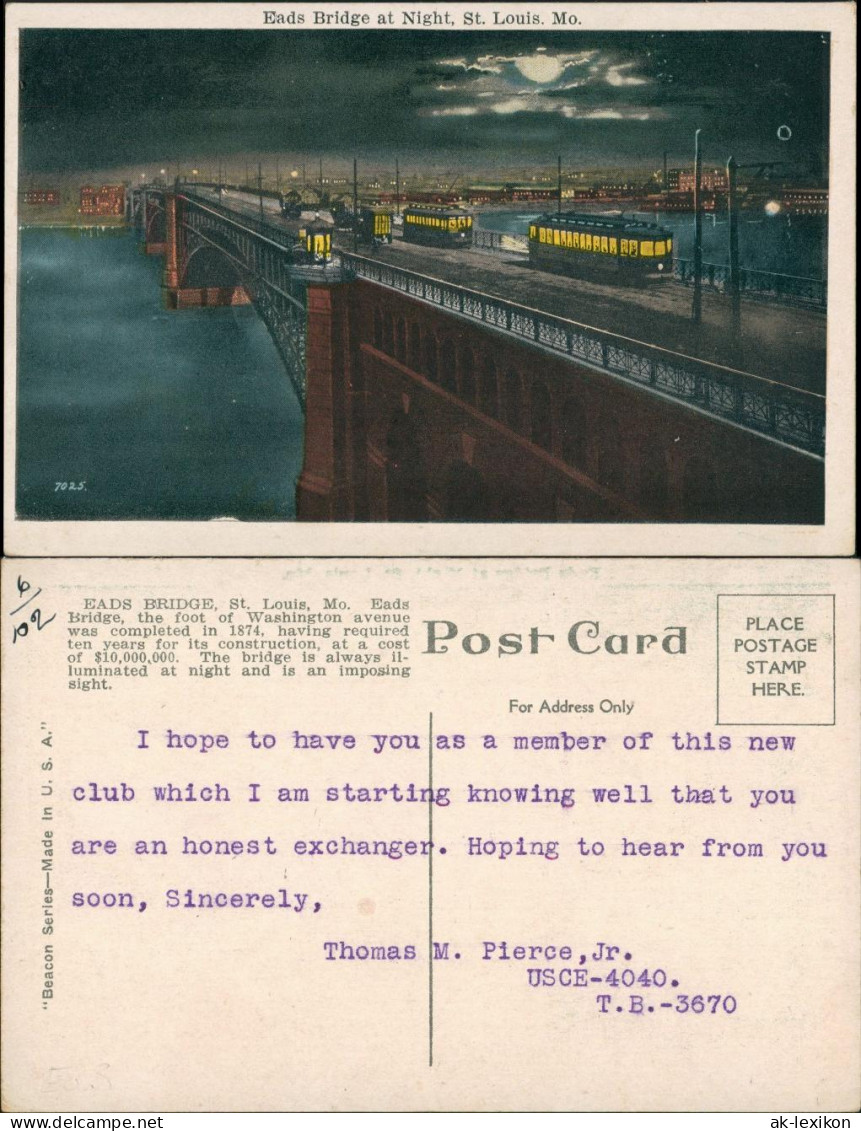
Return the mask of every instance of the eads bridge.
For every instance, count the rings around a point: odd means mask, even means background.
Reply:
[[[247,207],[219,202],[217,194],[187,186],[171,190],[147,187],[131,192],[130,217],[140,228],[146,251],[165,255],[163,287],[170,309],[251,302],[268,328],[305,415],[304,465],[297,489],[297,517],[302,520],[403,521],[614,521],[822,523],[824,508],[824,397],[791,386],[603,331],[373,258],[341,252],[325,267],[296,267],[291,251],[295,239],[276,216],[262,217]]]

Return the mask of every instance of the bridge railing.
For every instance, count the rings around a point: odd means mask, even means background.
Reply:
[[[573,360],[734,423],[817,456],[824,455],[825,431],[825,397],[738,370],[698,359],[562,318],[379,261],[344,252],[343,259],[354,275]]]
[[[792,304],[810,306],[824,309],[827,304],[827,283],[822,280],[742,267],[739,273],[740,293]],[[729,267],[723,264],[704,263],[702,269],[702,285],[725,293],[729,293]],[[686,285],[694,285],[693,259],[674,259],[673,264],[673,275],[676,280]]]
[[[184,191],[178,195],[187,199],[190,203],[198,205],[217,213],[227,220],[241,225],[263,236],[268,240],[277,244],[289,251],[294,247],[296,241],[295,236],[266,220],[245,212],[239,212],[223,204],[203,196],[198,196],[186,187]]]

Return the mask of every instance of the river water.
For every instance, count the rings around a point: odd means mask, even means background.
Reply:
[[[778,215],[771,218],[763,213],[741,213],[739,227],[739,259],[742,267],[818,279],[826,278],[824,266],[827,247],[827,217]],[[626,215],[657,223],[671,230],[675,239],[674,256],[689,260],[693,255],[693,234],[694,220],[692,214],[675,212],[640,213],[627,210]],[[728,227],[726,214],[705,214],[703,221],[703,258],[707,262],[725,265],[728,261]],[[538,210],[508,210],[487,208],[480,211],[480,226],[488,230],[526,234],[531,219],[540,214]],[[578,206],[577,211],[606,211]]]
[[[45,519],[203,519],[224,516],[254,520],[295,519],[295,483],[302,466],[304,419],[272,340],[251,306],[170,312],[163,308],[160,287],[162,259],[140,254],[135,234],[125,229],[95,233],[31,228],[20,231],[20,273],[17,450],[17,513],[22,517]],[[56,483],[82,483],[83,490],[57,489]]]

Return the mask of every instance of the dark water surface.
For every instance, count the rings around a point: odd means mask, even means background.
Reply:
[[[245,519],[294,519],[295,483],[303,462],[303,416],[270,336],[251,307],[166,312],[160,288],[162,259],[140,254],[134,234],[123,229],[101,235],[33,228],[21,231],[17,445],[17,511],[21,517],[69,519],[196,519],[229,516]],[[84,481],[84,490],[56,490],[56,484]]]

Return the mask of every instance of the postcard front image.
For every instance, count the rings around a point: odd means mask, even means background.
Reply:
[[[833,145],[835,35],[823,16],[824,31],[568,26],[548,9],[539,27],[465,23],[459,10],[449,26],[411,26],[426,9],[375,8],[361,27],[319,26],[324,12],[298,5],[245,18],[235,29],[209,26],[20,27],[12,56],[21,78],[17,190],[16,521],[47,539],[60,527],[111,540],[105,522],[157,522],[159,531],[213,519],[239,520],[207,528],[210,552],[233,552],[252,537],[256,552],[293,552],[398,523],[410,549],[511,549],[511,524],[529,524],[556,549],[653,549],[685,552],[706,542],[747,553],[752,530],[779,552],[783,535],[822,536],[850,498],[826,485],[830,459],[845,459],[847,390],[841,353],[852,336],[841,315],[842,259],[829,258],[829,217],[845,147]]]

